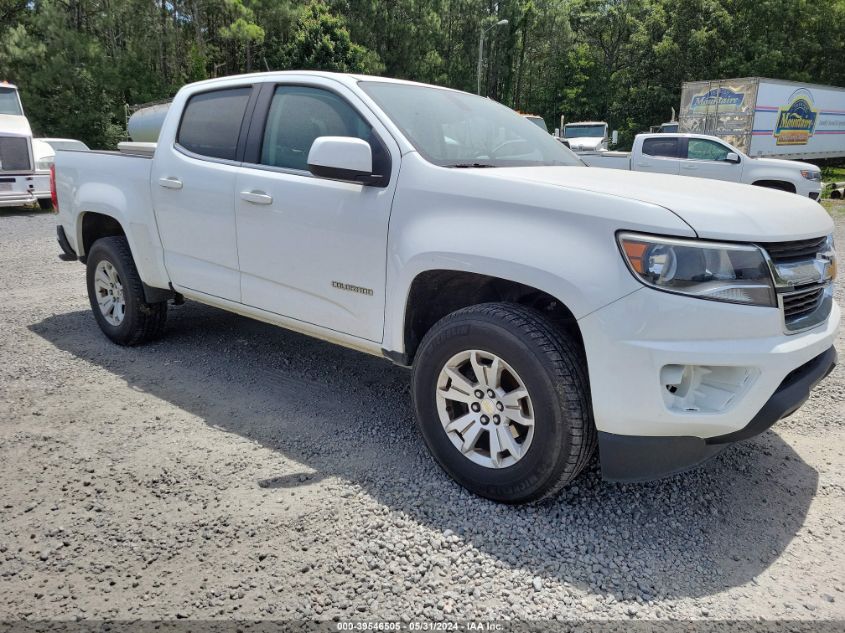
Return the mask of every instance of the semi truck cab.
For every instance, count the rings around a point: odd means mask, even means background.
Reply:
[[[0,208],[9,207],[30,206],[38,203],[37,190],[38,184],[34,170],[34,159],[32,145],[32,134],[29,122],[24,113],[17,87],[7,82],[1,82],[0,87]]]

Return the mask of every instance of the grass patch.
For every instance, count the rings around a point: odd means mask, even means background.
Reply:
[[[845,166],[835,166],[837,167],[826,166],[821,169],[823,182],[845,182]]]
[[[837,200],[822,200],[821,205],[832,215],[845,215],[845,201]]]

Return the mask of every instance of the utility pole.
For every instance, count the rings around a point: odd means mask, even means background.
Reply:
[[[498,26],[507,25],[509,20],[503,19],[499,21],[485,28],[484,29],[483,22],[480,31],[479,48],[477,72],[477,94],[481,96],[482,69],[483,65],[483,54],[484,40],[487,33],[494,28]]]

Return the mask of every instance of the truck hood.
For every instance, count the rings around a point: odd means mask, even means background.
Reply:
[[[831,233],[834,227],[831,217],[818,203],[798,195],[754,186],[707,179],[609,169],[576,167],[525,167],[487,169],[485,175],[509,179],[516,183],[532,183],[584,190],[620,198],[632,199],[660,206],[674,213],[683,220],[702,238],[735,241],[781,241],[805,239]],[[624,228],[624,217],[620,217],[620,228]]]
[[[765,158],[751,158],[753,164],[758,164],[795,170],[804,170],[819,171],[818,167],[809,163],[792,160]]]
[[[32,135],[30,126],[28,120],[25,116],[0,114],[0,135],[15,136],[22,136],[31,137]]]
[[[585,151],[593,151],[599,148],[602,144],[603,138],[597,137],[574,137],[565,139],[567,140],[572,150]]]

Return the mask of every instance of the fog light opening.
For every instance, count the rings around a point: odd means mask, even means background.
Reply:
[[[672,411],[686,413],[719,413],[728,409],[739,400],[753,383],[759,373],[755,368],[743,367],[727,367],[696,365],[679,365],[674,364],[664,366],[659,374],[665,404]]]

